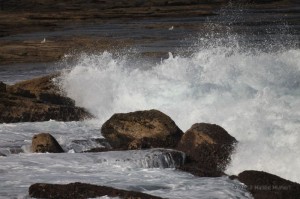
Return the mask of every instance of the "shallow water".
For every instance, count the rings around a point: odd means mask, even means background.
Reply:
[[[7,157],[0,157],[0,170],[1,174],[0,197],[3,198],[7,197],[12,198],[16,197],[21,198],[26,197],[29,185],[37,182],[58,183],[64,184],[77,181],[115,187],[118,188],[144,192],[150,194],[170,198],[251,198],[248,192],[242,189],[237,189],[241,184],[237,181],[232,181],[226,177],[214,178],[199,178],[187,173],[177,171],[171,168],[154,168],[140,160],[145,158],[145,154],[141,154],[148,152],[139,151],[137,152],[109,152],[104,154],[100,153],[94,153],[84,154],[80,153],[70,154],[23,154],[11,155]],[[119,163],[124,160],[125,162]]]

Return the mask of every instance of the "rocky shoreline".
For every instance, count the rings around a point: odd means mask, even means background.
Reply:
[[[13,85],[7,85],[2,82],[0,84],[0,123],[30,122],[55,120],[62,121],[75,121],[82,120],[86,118],[90,118],[93,116],[82,108],[75,106],[75,102],[71,99],[65,96],[59,91],[58,87],[54,84],[53,79],[59,75],[55,74],[20,82]]]
[[[108,151],[127,150],[141,150],[154,148],[160,148],[158,150],[171,149],[175,152],[165,151],[175,158],[181,158],[176,154],[184,152],[185,158],[183,164],[179,164],[176,169],[201,177],[217,177],[224,176],[226,167],[230,162],[230,157],[238,141],[219,126],[214,124],[200,123],[194,124],[187,132],[183,133],[171,118],[158,110],[148,110],[129,113],[116,114],[103,124],[101,132],[108,143],[107,148],[93,149],[85,152],[92,152],[102,154]],[[45,106],[49,107],[54,106],[68,106],[75,111],[69,111],[67,116],[58,111],[56,115],[48,111],[43,114],[55,115],[54,119],[60,119],[67,121],[74,119],[82,119],[90,115],[82,109],[75,106],[71,99],[58,95],[57,87],[53,86],[51,79],[57,76],[57,74],[18,83],[4,88],[2,83],[2,101],[7,100],[8,96],[19,99],[22,103],[24,113],[17,116],[8,100],[7,105],[1,108],[7,110],[5,115],[3,110],[1,116],[1,121],[15,122],[20,121],[34,121],[34,111],[31,117],[20,117],[29,111],[24,106],[24,101],[31,101],[32,106]],[[256,199],[269,198],[296,198],[300,196],[300,185],[270,174],[260,171],[245,171],[236,176],[229,176],[233,180],[238,180],[246,185],[243,187],[236,188],[246,188]],[[120,190],[94,185],[78,183],[74,183],[66,185],[36,184],[31,186],[29,192],[31,197],[56,198],[73,198],[75,193],[80,198],[96,197],[107,195],[112,197],[129,198],[160,198],[133,192]],[[31,151],[41,153],[63,153],[63,150],[54,137],[49,134],[42,133],[33,136],[32,141]],[[44,102],[37,102],[37,97],[41,98],[43,91],[45,97]],[[8,115],[15,115],[14,119],[8,120]],[[41,121],[49,117],[46,116],[37,118]],[[78,116],[75,110],[81,110],[82,114]],[[61,104],[56,102],[61,100]]]
[[[92,24],[100,26],[115,21],[129,21],[133,19],[152,18],[150,19],[185,17],[202,17],[219,15],[217,9],[229,2],[225,0],[203,1],[175,1],[161,1],[157,0],[149,1],[81,1],[83,0],[61,2],[50,0],[39,2],[32,0],[12,1],[0,1],[0,65],[7,65],[19,63],[38,63],[58,61],[65,58],[66,53],[74,53],[74,51],[95,52],[116,48],[132,47],[137,41],[131,39],[109,38],[100,36],[74,35],[69,35],[46,38],[40,38],[21,40],[11,38],[15,36],[37,32],[44,32],[58,31],[70,26]],[[231,179],[241,181],[244,185],[235,189],[247,189],[255,199],[292,198],[300,198],[300,185],[271,174],[261,171],[244,171],[236,176],[228,176],[225,172],[226,167],[230,162],[238,141],[224,129],[216,124],[196,123],[185,133],[180,130],[171,118],[158,110],[148,110],[129,113],[115,113],[102,127],[101,132],[109,144],[103,148],[95,148],[82,152],[102,154],[109,151],[117,151],[157,149],[181,160],[181,153],[185,153],[185,161],[176,167],[177,170],[187,172],[199,177],[214,177],[227,176]],[[77,107],[74,101],[64,95],[53,81],[60,74],[53,74],[46,76],[20,82],[10,86],[0,81],[0,123],[32,122],[53,120],[62,121],[78,121],[93,117],[88,111],[81,107]],[[77,182],[69,184],[53,184],[39,183],[31,185],[29,189],[29,197],[44,198],[85,198],[106,196],[124,198],[161,198],[138,192],[122,190],[108,187]],[[299,2],[295,0],[266,0],[262,1],[254,0],[248,1],[240,1],[247,4],[247,8],[256,9],[254,13],[265,12],[273,14],[279,13],[288,16],[286,24],[300,25],[299,14]],[[64,153],[63,149],[51,134],[42,133],[34,136],[32,140],[31,151],[35,153]],[[144,27],[147,29],[169,29],[164,25],[157,24]],[[161,57],[165,52],[143,52],[148,55]],[[183,29],[191,29],[200,28],[190,24],[183,27]],[[153,38],[142,38],[142,42],[151,43]],[[0,154],[1,158],[5,159],[6,154]],[[254,25],[249,21],[249,26]]]

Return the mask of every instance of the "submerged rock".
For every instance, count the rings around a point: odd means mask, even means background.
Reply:
[[[231,161],[230,156],[234,148],[236,142],[237,142],[235,138],[228,134],[223,128],[219,126],[214,124],[202,123],[197,123],[192,126],[182,137],[177,147],[177,149],[186,153],[187,157],[187,164],[180,168],[185,171],[188,171],[196,175],[203,176],[218,176],[222,175],[227,165]]]
[[[37,153],[43,153],[47,152],[52,153],[63,153],[64,151],[57,141],[51,134],[47,133],[39,133],[41,134],[34,135],[32,139],[31,151]]]
[[[6,86],[6,92],[0,92],[0,123],[24,122],[47,121],[51,119],[61,121],[76,121],[92,117],[87,111],[80,107],[76,107],[74,101],[68,97],[64,97],[59,91],[58,87],[51,81],[59,75],[54,73],[54,75],[50,75],[25,81],[23,81],[11,86]]]
[[[145,111],[139,111],[127,113],[123,113],[115,114],[107,121],[103,125],[101,129],[101,133],[108,141],[113,148],[122,149],[140,149],[160,147],[167,148],[174,148],[178,143],[183,134],[183,133],[177,126],[173,120],[168,116],[161,112],[157,110],[149,110]]]
[[[82,183],[76,182],[77,183],[72,183],[64,185],[56,184],[37,183],[30,186],[29,189],[29,193],[30,197],[39,198],[49,198],[72,199],[74,198],[79,199],[92,198],[104,196],[113,197],[118,197],[124,199],[161,199],[161,197],[154,196],[147,194],[133,191],[129,191],[117,189],[109,187]]]
[[[300,198],[300,184],[287,180],[272,174],[261,171],[247,170],[248,171],[244,171],[237,176],[233,176],[230,178],[237,179],[243,183],[247,186],[247,190],[252,194],[255,199],[293,199]]]

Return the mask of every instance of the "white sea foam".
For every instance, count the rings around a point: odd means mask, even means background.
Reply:
[[[182,130],[187,130],[193,123],[200,122],[216,123],[222,126],[239,141],[232,163],[227,170],[228,173],[236,174],[247,169],[263,170],[300,183],[299,167],[300,135],[300,49],[294,48],[268,49],[266,45],[263,50],[240,46],[239,42],[233,39],[227,43],[215,41],[212,45],[207,42],[200,42],[192,55],[186,56],[174,56],[170,53],[169,58],[155,64],[148,63],[125,56],[115,56],[108,52],[90,55],[82,54],[77,63],[66,70],[60,80],[60,85],[67,95],[75,100],[77,105],[85,107],[98,118],[99,126],[114,113],[125,112],[147,109],[158,109],[171,116]]]
[[[117,188],[142,192],[167,198],[177,199],[184,198],[188,199],[201,198],[252,198],[250,194],[244,189],[238,181],[233,181],[226,177],[214,178],[199,178],[187,173],[178,171],[171,169],[149,168],[143,164],[135,164],[146,157],[149,151],[133,151],[133,153],[127,152],[108,152],[103,154],[99,153],[51,154],[25,154],[11,155],[7,157],[0,157],[0,198],[28,198],[28,187],[34,183],[54,183],[65,184],[73,182],[78,182],[95,184],[109,186]],[[118,159],[127,161],[123,164],[114,164]]]

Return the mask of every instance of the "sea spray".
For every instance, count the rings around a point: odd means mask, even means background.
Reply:
[[[187,130],[193,123],[200,122],[216,123],[222,126],[240,142],[227,173],[236,174],[246,169],[264,170],[288,179],[300,182],[297,171],[300,166],[299,154],[300,106],[300,49],[283,47],[279,49],[262,50],[243,46],[235,39],[229,38],[229,43],[215,41],[209,44],[205,38],[199,41],[198,49],[189,56],[174,56],[170,53],[169,58],[155,64],[140,60],[136,61],[128,56],[115,56],[108,52],[90,55],[82,54],[77,63],[63,73],[60,83],[61,88],[66,92],[69,97],[73,98],[78,106],[83,106],[96,116],[100,125],[108,119],[113,113],[150,109],[158,109],[169,115],[178,125],[183,130]],[[202,45],[204,40],[207,45]]]

